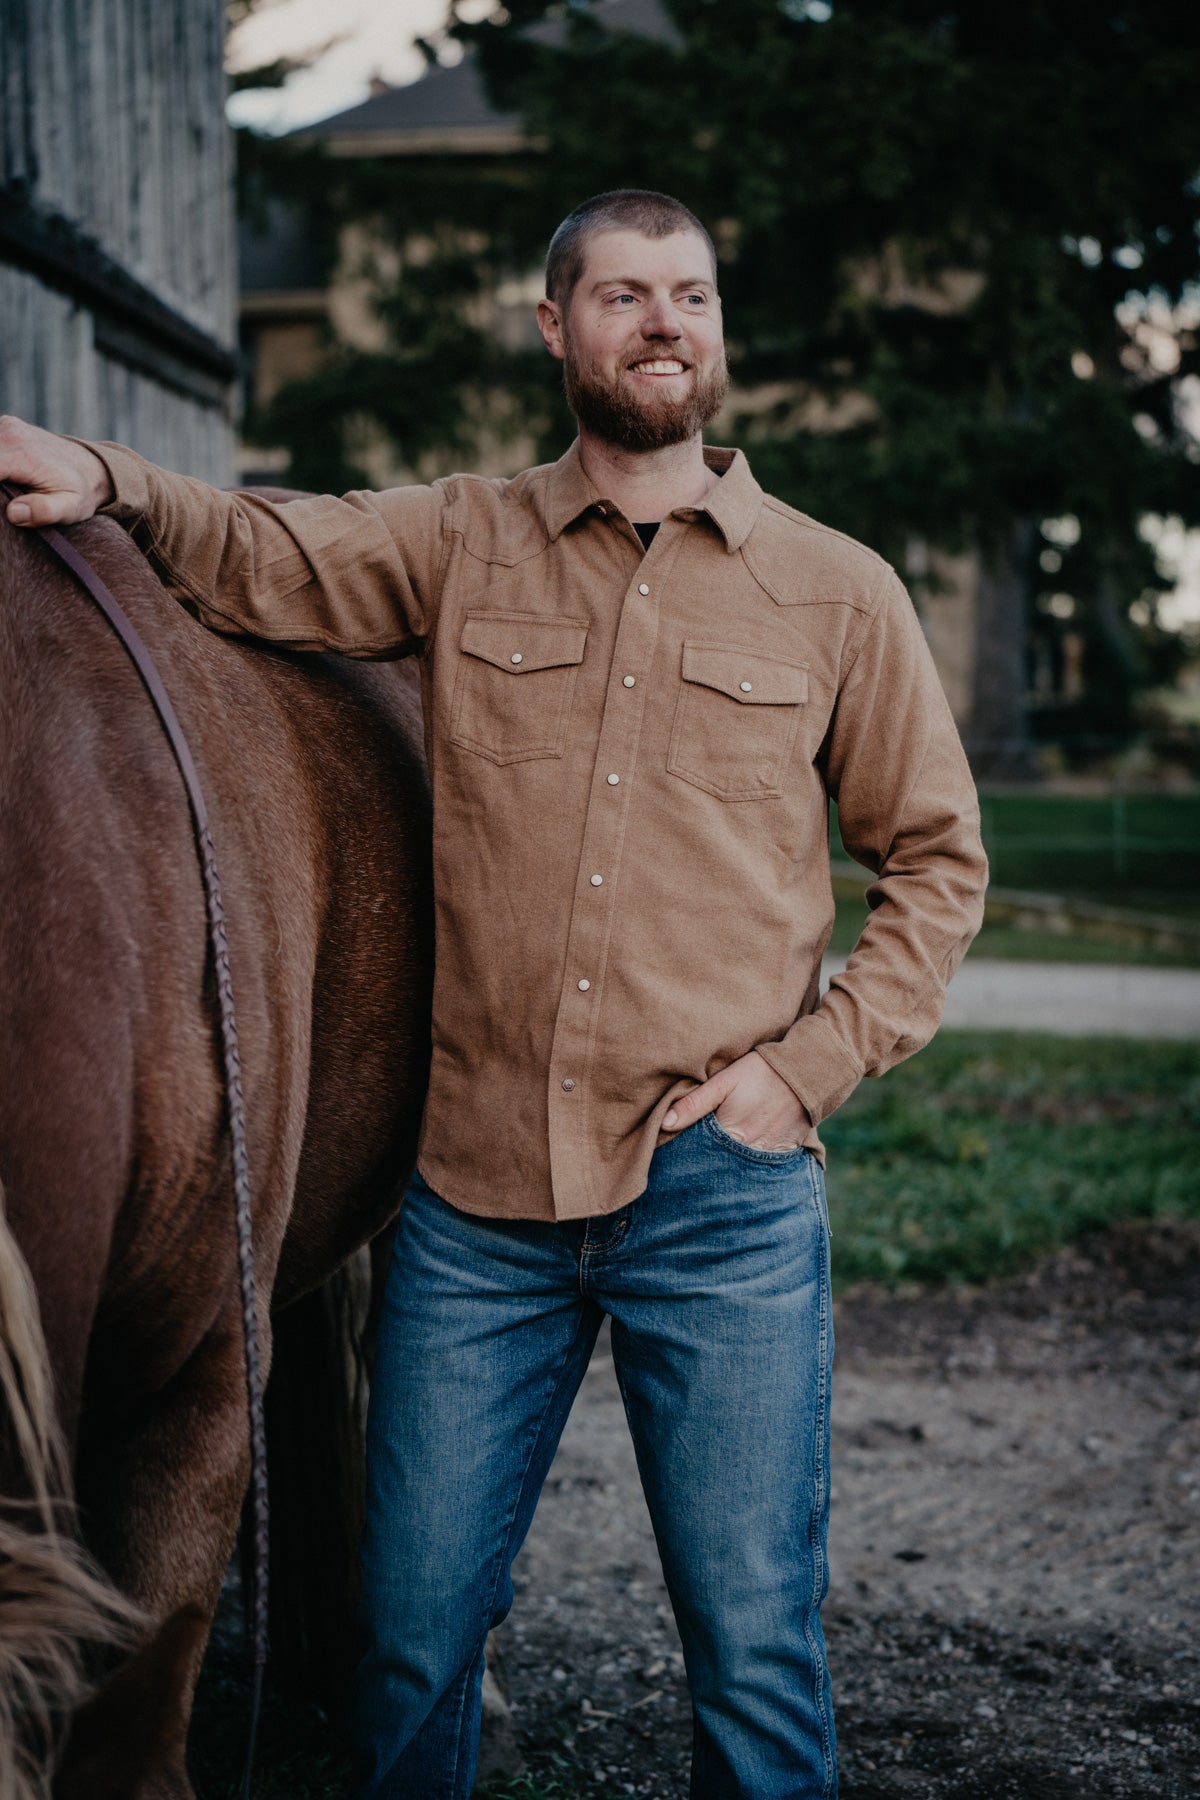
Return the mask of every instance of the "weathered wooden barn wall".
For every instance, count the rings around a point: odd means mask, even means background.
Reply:
[[[116,438],[169,466],[221,482],[232,478],[235,285],[231,142],[224,114],[224,0],[0,0],[0,408],[74,435]]]

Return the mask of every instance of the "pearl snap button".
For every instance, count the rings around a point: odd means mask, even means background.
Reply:
[[[568,1092],[573,1091],[576,1085],[575,1081],[571,1078],[564,1078],[561,1083],[563,1090]]]
[[[650,590],[648,584],[643,582],[639,584],[638,590],[639,594],[645,596],[649,594]]]
[[[610,773],[606,778],[608,784],[614,786],[618,784],[620,779],[619,775],[615,773]]]
[[[590,884],[595,887],[597,887],[603,884],[603,876],[597,873],[592,875],[590,878]]]
[[[748,681],[742,680],[739,685],[740,690],[747,693],[752,691],[752,684]]]
[[[523,659],[522,653],[516,652],[518,653],[513,653],[510,659],[512,663],[517,664],[521,663]]]
[[[627,688],[634,687],[636,678],[631,675],[627,675],[623,677],[623,685]]]
[[[589,991],[591,984],[588,979],[584,978],[585,979],[580,979],[577,985],[580,991]]]

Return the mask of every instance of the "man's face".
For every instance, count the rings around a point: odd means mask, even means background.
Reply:
[[[728,387],[720,305],[707,246],[700,234],[686,229],[660,240],[625,229],[596,232],[587,241],[584,268],[564,312],[548,301],[539,308],[539,321],[550,352],[563,361],[566,397],[581,427],[612,446],[631,452],[652,451],[692,439],[718,411]]]

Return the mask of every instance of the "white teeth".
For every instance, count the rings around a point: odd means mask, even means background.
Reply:
[[[661,361],[642,362],[634,365],[636,371],[644,373],[669,375],[678,374],[684,372],[684,366],[681,362],[674,360],[659,360]]]

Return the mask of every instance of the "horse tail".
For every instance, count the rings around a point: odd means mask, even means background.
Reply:
[[[83,1651],[88,1644],[129,1644],[144,1621],[91,1561],[74,1535],[74,1508],[69,1461],[54,1402],[53,1381],[31,1276],[6,1220],[0,1189],[0,1467],[15,1475],[20,1497],[0,1498],[0,1795],[5,1800],[48,1800],[53,1762],[70,1715],[88,1690]]]
[[[320,1286],[279,1312],[273,1321],[272,1362],[265,1403],[272,1504],[270,1612],[271,1661],[285,1688],[316,1703],[335,1719],[344,1719],[348,1709],[350,1676],[357,1654],[355,1614],[360,1580],[356,1549],[365,1505],[364,1460],[368,1328],[372,1290],[370,1252],[363,1248]]]

